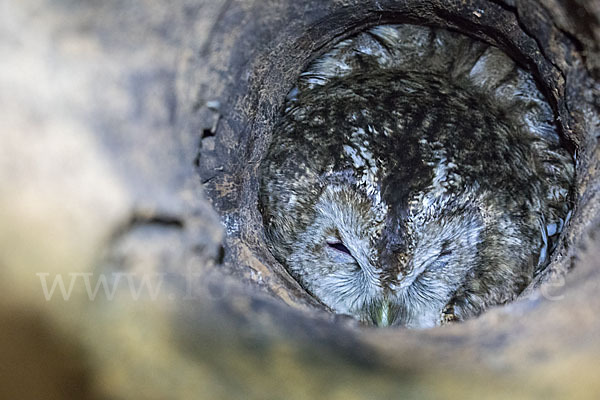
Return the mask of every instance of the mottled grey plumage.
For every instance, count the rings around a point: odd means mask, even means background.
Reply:
[[[478,314],[488,307],[515,299],[543,263],[568,214],[568,199],[574,171],[572,158],[559,142],[551,111],[529,75],[498,49],[453,32],[411,25],[379,26],[342,42],[311,65],[288,96],[283,115],[275,130],[270,148],[261,168],[260,204],[272,253],[309,292],[336,312],[351,315],[369,324],[431,327],[452,319],[462,320]]]

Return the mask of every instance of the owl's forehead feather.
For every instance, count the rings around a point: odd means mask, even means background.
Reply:
[[[348,169],[337,171],[329,171],[322,175],[321,182],[326,197],[335,197],[342,207],[354,208],[358,205],[368,205],[369,215],[365,215],[365,220],[379,224],[386,220],[389,210],[389,206],[383,198],[380,182],[372,176],[356,175],[356,171]]]

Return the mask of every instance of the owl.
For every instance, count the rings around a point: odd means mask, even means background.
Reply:
[[[343,41],[310,64],[289,93],[260,168],[259,208],[262,213],[269,250],[305,290],[334,312],[349,315],[368,325],[426,328],[474,317],[492,306],[512,301],[544,266],[569,213],[570,195],[574,177],[574,162],[558,135],[553,114],[531,75],[496,47],[448,30],[405,24],[377,26]]]

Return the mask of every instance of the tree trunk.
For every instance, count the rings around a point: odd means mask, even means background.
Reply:
[[[0,120],[3,132],[0,154],[0,305],[0,398],[212,399],[534,398],[597,398],[600,394],[600,316],[595,315],[600,306],[600,192],[600,3],[595,0],[403,0],[292,1],[230,0],[116,1],[22,0],[2,5],[0,44]],[[555,111],[561,132],[577,158],[576,205],[549,267],[516,302],[490,310],[475,320],[430,330],[370,329],[328,312],[305,292],[268,253],[257,205],[257,170],[285,95],[307,63],[341,39],[372,25],[399,22],[426,23],[458,30],[500,47],[535,75]]]

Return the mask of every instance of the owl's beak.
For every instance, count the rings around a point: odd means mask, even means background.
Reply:
[[[385,298],[383,301],[373,308],[371,317],[375,325],[379,327],[387,327],[391,326],[395,319],[395,314],[393,310],[392,304]]]

